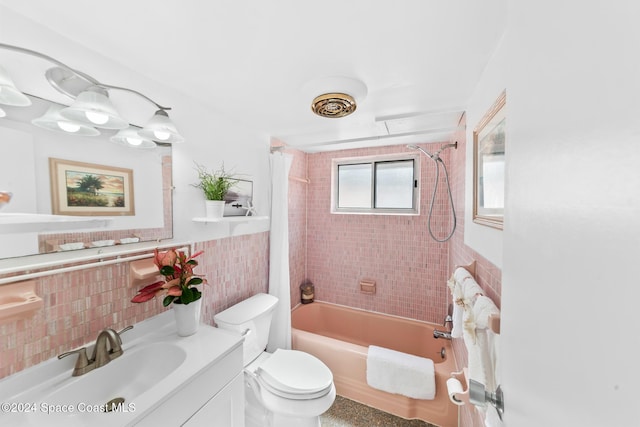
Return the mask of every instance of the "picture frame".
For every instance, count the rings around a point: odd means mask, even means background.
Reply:
[[[473,221],[479,224],[503,230],[504,216],[505,163],[506,133],[506,91],[503,91],[475,128],[473,132],[474,183],[473,200]]]
[[[253,188],[253,182],[249,180],[236,179],[236,182],[224,197],[225,203],[224,212],[223,216],[227,217],[230,216],[245,216],[252,206]]]
[[[52,214],[57,215],[100,216],[135,216],[133,176],[133,170],[119,167],[94,164],[55,158],[49,158],[52,208]]]

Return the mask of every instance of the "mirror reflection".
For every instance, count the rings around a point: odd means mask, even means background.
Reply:
[[[127,244],[142,241],[172,238],[171,165],[171,146],[158,144],[131,146],[125,137],[111,140],[118,132],[100,128],[100,135],[73,134],[59,130],[50,130],[56,123],[37,126],[31,122],[41,120],[46,112],[55,113],[63,106],[31,95],[32,106],[24,107],[3,106],[5,116],[0,118],[0,149],[2,153],[2,166],[0,170],[0,192],[11,193],[10,200],[4,200],[0,210],[0,258],[6,258],[95,247]]]
[[[503,229],[504,207],[505,172],[506,118],[506,93],[502,93],[494,105],[487,113],[473,133],[474,141],[474,201],[473,220],[477,223]]]

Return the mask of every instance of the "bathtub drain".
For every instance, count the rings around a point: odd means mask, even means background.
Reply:
[[[445,359],[446,357],[446,352],[445,347],[442,347],[439,353],[442,359]]]

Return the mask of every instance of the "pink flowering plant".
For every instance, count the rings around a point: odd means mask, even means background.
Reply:
[[[197,266],[198,262],[194,259],[205,251],[200,251],[189,257],[182,251],[177,251],[173,249],[166,252],[160,252],[155,248],[154,264],[159,268],[159,273],[165,277],[165,281],[160,281],[144,287],[140,289],[138,293],[131,301],[135,303],[141,303],[152,299],[159,294],[164,294],[163,305],[166,307],[172,303],[186,305],[203,297],[201,291],[193,286],[207,283],[205,279],[193,273],[193,268]]]

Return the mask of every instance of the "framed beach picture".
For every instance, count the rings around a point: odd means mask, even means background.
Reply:
[[[49,158],[52,205],[52,212],[56,215],[118,216],[135,216],[133,182],[133,170],[111,166],[107,166],[73,161],[53,158]]]
[[[500,229],[503,229],[504,213],[505,171],[506,121],[506,92],[503,92],[498,98],[473,131],[474,157],[474,188],[473,221],[477,223]]]

